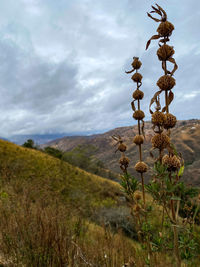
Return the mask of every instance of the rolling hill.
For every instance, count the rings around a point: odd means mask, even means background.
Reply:
[[[73,149],[80,144],[85,146],[90,145],[96,146],[97,150],[93,155],[103,162],[106,167],[111,170],[119,173],[120,169],[118,164],[118,160],[120,156],[119,152],[115,154],[115,149],[114,144],[116,143],[112,140],[111,136],[117,134],[121,136],[127,145],[128,149],[126,154],[131,160],[132,164],[130,164],[130,172],[136,175],[135,170],[134,172],[133,167],[138,159],[138,153],[137,148],[132,141],[134,135],[137,134],[137,126],[128,127],[121,127],[110,131],[103,134],[99,134],[88,136],[66,137],[52,141],[42,146],[42,147],[49,146],[59,149],[63,151],[69,151]],[[172,141],[177,149],[177,151],[181,153],[184,159],[185,163],[185,172],[183,178],[184,181],[188,183],[199,186],[200,184],[200,120],[189,120],[187,121],[179,121],[176,126],[172,131]],[[151,143],[150,141],[153,135],[152,126],[150,122],[146,122],[145,125],[145,133],[146,139],[144,144],[143,149],[144,160],[152,167],[153,161],[149,154],[149,151],[151,147]]]
[[[101,225],[116,223],[123,229],[123,222],[128,227],[134,231],[134,226],[126,219],[129,214],[129,209],[126,205],[125,198],[118,183],[93,175],[62,161],[37,150],[24,148],[7,141],[0,140],[0,249],[0,266],[58,266],[88,266],[88,262],[93,266],[102,266],[109,261],[122,263],[129,260],[135,249],[135,242],[127,238],[121,233],[111,234],[109,230],[105,230]],[[112,256],[112,258],[105,259],[105,253]],[[139,266],[142,266],[142,261],[138,259]],[[112,243],[112,252],[108,251]],[[105,235],[110,235],[109,239],[106,239]],[[122,247],[127,248],[125,252]],[[102,265],[93,265],[98,263]]]
[[[112,199],[111,204],[117,202],[123,195],[120,190],[120,186],[118,184],[95,175],[90,174],[67,163],[36,150],[24,148],[6,141],[0,140],[0,172],[1,182],[6,184],[7,181],[17,182],[16,186],[16,190],[22,190],[23,183],[27,185],[30,184],[38,187],[37,194],[33,197],[41,197],[48,192],[58,197],[75,208],[80,208],[84,205],[89,205],[88,208],[96,207],[102,201],[106,202]],[[20,188],[17,188],[18,184]],[[21,185],[19,182],[20,178]]]
[[[109,180],[88,173],[65,162],[48,155],[40,151],[21,147],[6,141],[0,140],[0,257],[0,265],[5,266],[37,266],[41,267],[54,266],[110,266],[117,267],[122,265],[144,267],[147,260],[148,253],[138,242],[137,224],[134,217],[131,219],[128,204],[119,184]],[[152,202],[151,196],[145,195],[151,212],[150,218],[152,234],[156,232],[162,216],[162,208]],[[172,259],[172,250],[165,253],[157,251],[152,259],[154,266],[173,266]],[[111,140],[110,149],[113,149]]]

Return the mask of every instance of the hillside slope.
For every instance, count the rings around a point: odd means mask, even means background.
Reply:
[[[136,175],[133,169],[133,167],[138,159],[138,154],[137,147],[133,144],[132,140],[134,135],[137,134],[137,126],[131,127],[123,127],[112,130],[103,134],[88,136],[66,137],[52,141],[44,146],[51,146],[59,149],[63,151],[70,151],[78,145],[93,145],[98,148],[94,155],[104,163],[107,168],[115,172],[120,172],[118,161],[120,156],[119,152],[115,154],[114,152],[115,150],[114,143],[111,137],[112,135],[117,134],[121,136],[124,140],[128,147],[127,155],[131,160],[130,171]],[[200,166],[199,162],[200,158],[200,120],[189,120],[187,121],[179,121],[176,126],[172,131],[172,141],[177,149],[177,151],[181,153],[185,161],[186,170],[183,177],[184,181],[200,186]],[[151,139],[153,135],[152,126],[150,122],[146,122],[145,125],[145,131],[146,139],[144,144],[143,149],[144,160],[152,167],[153,161],[150,156],[149,151],[151,147]]]
[[[56,196],[73,206],[78,208],[86,206],[89,208],[96,207],[101,201],[112,200],[112,204],[119,200],[121,194],[120,186],[116,183],[88,173],[67,163],[36,150],[21,147],[6,141],[0,140],[0,176],[3,184],[8,181],[12,181],[12,183],[16,183],[16,190],[23,190],[24,183],[36,186],[38,190],[30,193],[33,194],[38,194],[33,197],[44,197],[47,192],[55,197]]]
[[[0,140],[0,249],[0,265],[5,266],[37,266],[41,267],[54,266],[88,266],[88,261],[92,267],[99,263],[103,265],[114,261],[120,263],[120,266],[132,256],[136,252],[134,242],[123,235],[118,233],[110,235],[109,240],[105,238],[110,232],[97,225],[103,223],[110,222],[110,217],[116,216],[111,219],[126,221],[126,217],[130,210],[124,206],[125,200],[120,188],[119,184],[88,173],[67,163],[36,150],[21,147],[6,141]],[[138,266],[143,266],[142,260],[138,257]],[[112,258],[105,259],[105,253],[111,255]],[[123,207],[123,214],[119,209]],[[112,252],[108,251],[112,245]],[[122,250],[126,247],[126,251]]]
[[[7,266],[37,266],[41,267],[58,266],[120,266],[134,259],[135,265],[139,267],[145,266],[145,262],[148,252],[141,249],[138,243],[126,237],[123,230],[126,230],[130,237],[137,238],[135,216],[131,220],[129,208],[125,205],[125,199],[119,184],[88,173],[67,163],[36,150],[24,148],[5,141],[0,140],[0,249],[0,264]],[[146,199],[152,209],[152,213],[149,217],[152,223],[153,230],[157,229],[157,225],[161,218],[162,210],[155,203],[151,203],[151,199],[147,194]],[[172,266],[171,261],[172,255],[158,252],[155,257],[155,266]],[[119,232],[111,232],[109,227],[99,227],[96,223],[115,227]]]

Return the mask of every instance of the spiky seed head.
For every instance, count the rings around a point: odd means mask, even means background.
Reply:
[[[138,89],[134,91],[132,96],[134,96],[132,97],[136,100],[142,100],[144,95],[144,93],[140,90]]]
[[[136,70],[140,68],[142,64],[142,63],[139,59],[138,57],[134,57],[134,59],[132,63],[132,67]]]
[[[173,128],[176,124],[177,120],[175,116],[173,114],[169,113],[168,112],[165,116],[166,120],[165,118],[164,128],[167,129]]]
[[[140,145],[143,144],[144,140],[144,137],[141,135],[136,135],[133,140],[133,141],[136,145]]]
[[[128,158],[124,156],[122,156],[119,161],[119,163],[123,166],[127,168],[129,164],[130,161],[129,158]]]
[[[162,90],[170,90],[174,87],[176,83],[174,78],[172,76],[166,75],[162,75],[164,76],[161,76],[157,82],[157,86]]]
[[[141,210],[141,208],[139,204],[135,204],[137,205],[134,205],[133,210],[136,214],[137,213]]]
[[[125,144],[121,143],[120,145],[119,143],[118,150],[121,152],[125,152],[127,147],[126,146]]]
[[[137,120],[142,120],[145,116],[144,112],[141,110],[136,110],[133,114],[133,118]]]
[[[135,82],[141,82],[141,81],[143,77],[141,74],[136,72],[137,73],[133,74],[134,75],[130,78]]]
[[[159,134],[155,134],[152,138],[151,140],[153,148],[157,148],[161,150],[165,149],[166,148],[170,145],[170,139],[166,134],[162,133],[157,133]]]
[[[164,61],[168,60],[174,53],[174,51],[173,47],[166,44],[162,45],[157,51],[157,55],[159,59],[159,60]]]
[[[135,167],[134,167],[137,172],[142,173],[147,172],[148,167],[146,163],[142,162],[137,162],[139,163],[136,163]]]
[[[165,122],[166,118],[164,113],[159,111],[155,111],[152,115],[152,124],[154,124],[156,126],[162,126]]]
[[[175,155],[172,156],[166,155],[162,158],[162,164],[168,167],[166,168],[170,171],[174,171],[178,170],[181,166],[181,163],[179,157],[178,157]]]
[[[138,201],[141,199],[141,194],[137,192],[134,194],[134,197],[137,202]]]
[[[158,32],[160,36],[165,37],[166,37],[171,35],[173,30],[174,30],[174,25],[168,21],[165,21],[160,23],[158,29],[157,27],[157,32]]]

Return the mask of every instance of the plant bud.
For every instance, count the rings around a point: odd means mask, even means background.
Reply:
[[[167,166],[167,170],[170,171],[174,171],[178,170],[181,166],[180,160],[176,155],[172,156],[166,155],[162,158],[162,164],[166,166]]]
[[[155,111],[152,115],[152,123],[156,126],[162,126],[165,122],[166,118],[164,113],[159,111]]]
[[[162,133],[161,134],[157,134],[153,136],[151,140],[153,148],[157,148],[161,150],[165,149],[166,148],[170,145],[170,139],[166,134]]]
[[[122,143],[120,145],[119,143],[118,150],[121,152],[125,152],[126,150],[126,145]]]
[[[140,110],[136,110],[133,114],[133,118],[137,120],[142,120],[145,116],[144,112]]]
[[[174,51],[173,47],[166,44],[164,44],[164,45],[160,47],[157,51],[157,55],[159,59],[159,60],[164,61],[168,60],[174,53]]]
[[[139,69],[140,68],[142,64],[141,61],[140,62],[138,57],[134,57],[134,59],[132,63],[132,67],[135,69]]]
[[[136,135],[133,140],[133,141],[136,145],[140,145],[143,144],[144,140],[144,137],[141,135]]]
[[[169,36],[171,35],[173,30],[174,30],[174,25],[168,21],[164,21],[163,23],[162,21],[157,29],[157,33],[158,32],[160,36],[165,37]]]
[[[174,87],[176,83],[174,78],[168,75],[163,75],[165,76],[161,76],[157,82],[157,86],[162,90],[170,90]]]
[[[137,172],[142,173],[147,172],[148,167],[146,163],[142,162],[137,162],[139,163],[136,163],[135,167],[134,167]]]
[[[119,163],[125,167],[127,168],[129,164],[130,160],[126,157],[124,156],[120,158]]]
[[[132,97],[136,100],[142,100],[144,95],[144,93],[140,90],[138,89],[134,91],[132,96],[134,96]]]
[[[135,82],[141,82],[141,81],[143,77],[141,74],[136,72],[137,73],[133,74],[134,75],[130,78]]]
[[[164,128],[167,129],[173,128],[176,124],[177,120],[175,116],[169,113],[168,112],[165,116],[166,120],[165,118]]]

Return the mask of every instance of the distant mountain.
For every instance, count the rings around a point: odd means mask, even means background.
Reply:
[[[14,135],[9,138],[10,141],[16,144],[21,145],[29,139],[30,139],[34,140],[35,144],[39,145],[45,143],[49,142],[58,138],[60,138],[66,136],[67,134],[63,133],[65,134],[44,134],[26,135]]]
[[[77,132],[73,132],[74,133],[63,133],[45,134],[28,134],[22,135],[20,134],[9,137],[9,140],[10,141],[16,144],[21,145],[29,139],[30,139],[34,140],[35,144],[40,145],[51,141],[56,139],[68,136],[74,136],[81,135],[82,133]],[[86,135],[90,135],[92,133],[90,132],[85,132],[84,134]],[[0,139],[4,140],[8,140],[8,139],[4,138],[0,138]]]
[[[111,136],[117,134],[121,136],[124,140],[128,147],[126,155],[131,159],[130,168],[130,172],[137,176],[133,168],[135,164],[138,160],[138,149],[132,141],[135,134],[137,134],[137,126],[130,126],[128,127],[121,127],[110,131],[103,134],[97,134],[89,136],[70,136],[57,139],[49,142],[41,147],[51,146],[59,149],[63,151],[69,151],[79,145],[83,145],[92,144],[98,148],[94,155],[97,158],[102,161],[107,168],[115,172],[120,172],[119,164],[118,163],[120,156],[120,152],[114,153],[115,149],[114,144],[116,143],[112,140]],[[172,141],[177,149],[177,151],[181,153],[185,161],[185,172],[183,178],[187,183],[200,186],[200,120],[193,119],[195,120],[179,121],[176,126],[172,131]],[[151,122],[145,122],[145,132],[146,140],[143,146],[143,155],[144,159],[151,167],[153,164],[153,160],[150,156],[149,151],[151,147],[151,139],[153,135],[152,126]]]

